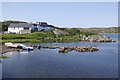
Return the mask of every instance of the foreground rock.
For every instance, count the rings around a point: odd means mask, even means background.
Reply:
[[[75,49],[71,47],[60,47],[59,50],[59,52],[64,53],[70,52],[71,51]]]
[[[75,47],[60,47],[59,50],[60,53],[65,53],[69,52],[73,50],[80,52],[94,52],[100,50],[95,47],[91,46],[77,46]]]
[[[95,47],[89,46],[80,46],[76,47],[73,49],[79,52],[92,52],[97,51],[99,50]]]

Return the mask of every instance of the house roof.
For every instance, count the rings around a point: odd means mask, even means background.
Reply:
[[[17,23],[12,23],[8,26],[11,27],[31,27],[33,25],[29,23],[21,23],[15,24]]]

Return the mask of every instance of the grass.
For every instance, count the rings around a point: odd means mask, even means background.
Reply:
[[[4,40],[0,40],[1,43],[10,42],[21,43],[25,43],[32,42],[30,43],[39,42],[39,40],[33,39],[8,39]]]
[[[82,35],[92,35],[95,33],[81,32],[77,33],[73,35],[72,33],[72,36],[69,32],[69,34],[62,34],[57,37],[56,36],[53,32],[49,31],[50,32],[36,32],[29,34],[2,34],[2,40],[0,40],[0,42],[4,43],[7,42],[23,43],[31,43],[46,42],[67,42],[80,41],[81,38],[79,37],[80,33]],[[55,40],[50,40],[53,39]]]
[[[36,33],[26,34],[2,34],[2,38],[3,40],[6,39],[36,39],[40,38],[51,37],[55,35],[51,32],[34,32]]]

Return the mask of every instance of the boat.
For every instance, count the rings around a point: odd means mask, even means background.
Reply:
[[[22,45],[24,44],[20,44],[16,47],[24,50],[33,50],[33,47]]]
[[[5,43],[5,46],[12,48],[16,48],[26,50],[33,50],[33,47],[27,46],[24,45],[19,43],[14,43],[9,42]]]
[[[20,45],[20,43],[14,43],[8,42],[4,44],[6,45],[5,46],[13,48],[17,48],[18,45]]]

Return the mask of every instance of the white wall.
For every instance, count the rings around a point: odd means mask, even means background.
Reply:
[[[14,33],[20,33],[21,30],[25,30],[24,29],[23,27],[17,28],[19,27],[13,28],[15,27],[10,28],[12,27],[8,27],[8,33],[11,33],[9,32]],[[28,29],[31,30],[31,28]]]
[[[16,28],[12,27],[8,27],[8,33],[20,33],[21,30],[24,30],[24,27],[19,27],[21,28],[15,27]],[[44,29],[46,31],[50,30],[52,28],[48,27],[37,26],[38,27],[38,31],[40,31]],[[35,26],[32,26],[28,29],[30,30],[34,30],[34,28]]]
[[[11,33],[9,32],[14,33],[18,33],[25,28],[20,27],[22,28],[20,28],[8,27],[8,33]]]

